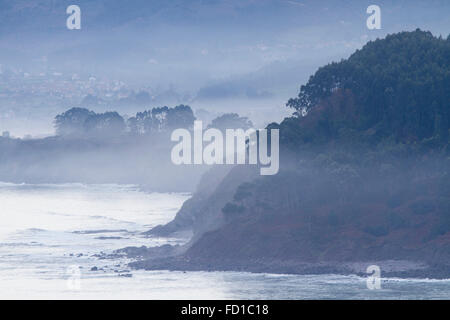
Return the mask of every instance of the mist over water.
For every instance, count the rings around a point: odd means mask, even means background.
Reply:
[[[450,0],[345,0],[171,0],[76,0],[0,0],[0,299],[448,299],[450,295],[450,76]],[[254,145],[256,152],[266,145],[275,174],[262,177],[260,167],[245,164],[221,166],[220,149],[227,148],[226,129],[235,130],[274,130],[277,137]],[[172,134],[180,128],[188,138],[181,154],[195,161],[174,161],[173,152],[178,143]],[[381,289],[370,290],[365,273],[369,265],[381,271]],[[69,5],[80,9],[76,28],[70,28]],[[201,121],[204,131],[196,140],[194,121]],[[204,161],[215,144],[216,163]],[[175,271],[168,270],[241,270],[259,272]],[[372,16],[368,7],[378,7],[378,13]],[[218,133],[208,141],[206,131]],[[236,148],[246,142],[236,138]]]
[[[237,272],[194,272],[140,271],[130,270],[126,265],[128,259],[98,259],[95,255],[101,252],[108,253],[126,246],[150,246],[185,243],[189,238],[183,236],[170,238],[144,237],[141,233],[156,225],[170,221],[189,195],[176,193],[143,193],[134,185],[41,184],[37,185],[0,183],[1,222],[0,228],[0,298],[29,298],[33,299],[52,298],[79,298],[96,299],[100,298],[145,299],[302,299],[320,298],[329,299],[335,298],[342,299],[426,298],[435,299],[446,298],[450,293],[450,280],[434,280],[382,279],[382,290],[368,291],[365,278],[354,276],[326,275],[289,275],[257,274]],[[80,290],[71,290],[67,283],[71,276],[68,267],[80,267]],[[99,270],[90,271],[94,266]]]

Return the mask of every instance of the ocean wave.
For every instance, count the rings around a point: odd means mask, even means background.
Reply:
[[[120,190],[128,189],[133,190],[139,190],[139,186],[135,184],[114,184],[110,183],[102,184],[93,184],[77,182],[69,183],[26,183],[24,182],[20,183],[6,182],[0,181],[0,187],[23,187],[46,188],[84,188],[82,189],[91,188],[101,188],[103,191],[106,188],[112,188]]]
[[[30,243],[22,242],[7,242],[3,243],[0,243],[0,247],[40,247],[44,246],[44,244],[35,242],[28,242]]]
[[[78,234],[92,234],[109,233],[129,233],[131,232],[125,229],[120,229],[112,230],[104,229],[100,229],[98,230],[88,230],[74,231],[71,233]]]

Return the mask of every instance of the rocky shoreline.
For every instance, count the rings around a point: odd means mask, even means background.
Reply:
[[[368,276],[365,270],[357,269],[346,263],[334,263],[330,262],[316,263],[295,262],[287,261],[251,261],[245,262],[221,261],[221,262],[205,260],[187,260],[182,257],[171,257],[162,259],[137,261],[129,264],[130,267],[135,269],[154,270],[187,271],[206,271],[210,272],[217,271],[228,271],[243,272],[262,273],[307,275],[312,274],[334,274],[347,275]],[[448,279],[448,271],[450,266],[418,266],[409,268],[388,270],[384,271],[382,265],[386,263],[385,261],[378,262],[358,263],[367,267],[374,264],[380,265],[382,272],[382,277],[397,278],[415,278],[438,279]]]
[[[422,262],[403,260],[390,260],[355,262],[330,261],[314,262],[308,262],[292,260],[281,261],[277,260],[255,259],[241,261],[222,259],[189,258],[181,252],[185,251],[182,246],[174,246],[166,245],[159,247],[129,247],[116,251],[113,256],[125,256],[135,261],[128,264],[129,269],[144,270],[197,271],[215,272],[220,271],[261,273],[306,275],[319,274],[355,275],[365,277],[369,275],[366,271],[368,266],[375,265],[380,266],[382,278],[406,278],[429,279],[449,279],[450,265],[429,264]]]

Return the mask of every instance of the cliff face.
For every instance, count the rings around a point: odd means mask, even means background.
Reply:
[[[235,166],[218,166],[210,169],[202,178],[192,198],[186,201],[176,216],[174,220],[165,225],[158,226],[146,232],[147,235],[162,236],[166,236],[174,233],[187,231],[193,233],[193,238],[191,242],[195,241],[199,236],[208,231],[216,229],[224,224],[223,214],[222,209],[228,201],[232,200],[235,190],[239,185],[248,180],[252,180],[258,173],[256,168],[250,168]]]
[[[289,103],[298,110],[308,108],[308,116],[287,118],[280,124],[273,124],[268,127],[280,129],[280,172],[275,176],[257,176],[249,166],[237,167],[230,171],[214,190],[198,192],[180,212],[180,216],[190,217],[190,224],[196,231],[196,235],[185,253],[171,260],[139,262],[134,266],[147,268],[170,267],[180,269],[202,269],[286,272],[309,272],[304,264],[321,265],[322,269],[314,268],[312,272],[345,272],[349,270],[330,266],[369,261],[404,260],[422,262],[441,276],[448,277],[450,268],[450,152],[449,141],[450,105],[447,90],[441,90],[445,84],[450,84],[450,40],[435,39],[428,33],[417,31],[392,36],[367,46],[346,61],[328,66],[318,72],[302,90],[298,99]],[[380,105],[370,105],[361,92],[369,92]],[[370,74],[355,84],[355,71]],[[416,50],[409,65],[402,60],[410,57],[410,50]],[[383,72],[391,69],[396,71],[397,78]],[[439,61],[440,68],[436,70],[434,60]],[[419,88],[426,91],[411,94]],[[389,64],[381,68],[373,64]],[[385,89],[383,80],[390,81]],[[328,87],[334,88],[324,95]]]
[[[378,166],[366,166],[363,159],[360,164],[351,164],[347,157],[344,164],[323,165],[322,156],[317,159],[307,159],[297,168],[285,169],[274,177],[259,177],[239,185],[232,196],[229,190],[218,187],[214,196],[204,200],[202,215],[204,219],[214,220],[216,224],[209,223],[209,229],[198,230],[192,242],[176,257],[152,259],[135,263],[134,267],[150,269],[201,270],[229,270],[284,273],[364,273],[363,268],[355,269],[353,265],[377,263],[385,270],[390,261],[396,261],[398,268],[404,268],[406,260],[420,265],[399,272],[383,273],[391,276],[448,277],[450,268],[450,160],[440,157],[429,159],[398,159],[382,163]],[[234,171],[226,177],[241,176],[242,172]],[[221,197],[221,190],[227,193],[227,197]]]
[[[259,179],[245,185],[246,198],[233,202],[235,210],[226,212],[224,225],[216,230],[205,233],[186,253],[188,258],[206,257],[216,262],[233,260],[237,262],[272,261],[320,262],[329,261],[349,262],[379,260],[408,260],[450,264],[450,186],[447,161],[439,160],[411,164],[407,169],[381,167],[376,171],[342,166],[335,171],[321,172],[321,168],[307,168],[296,171],[285,171],[275,178]]]

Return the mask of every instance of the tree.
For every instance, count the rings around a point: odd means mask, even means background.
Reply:
[[[147,111],[137,113],[135,117],[128,119],[128,126],[131,133],[140,135],[144,134],[159,133],[180,128],[186,128],[188,129],[192,127],[195,119],[192,109],[188,106],[184,105],[180,105],[173,108],[168,108],[167,106],[154,108]]]
[[[125,128],[125,120],[116,112],[108,112],[99,114],[84,108],[73,108],[55,117],[54,123],[57,134],[63,136],[73,136],[92,135],[109,136],[122,134]]]
[[[222,115],[212,120],[211,124],[207,127],[210,128],[215,128],[224,131],[227,129],[241,129],[246,130],[253,127],[253,123],[246,117],[241,117],[236,113],[229,113]]]
[[[179,105],[174,108],[167,111],[167,116],[166,120],[168,128],[172,129],[183,128],[191,128],[193,125],[196,119],[192,110],[189,106],[183,105]]]
[[[94,112],[84,108],[72,108],[67,111],[63,113],[56,116],[54,122],[55,129],[57,134],[62,136],[73,135],[80,135],[84,134],[85,130],[84,124],[86,120],[90,117],[95,115]]]
[[[116,112],[106,112],[106,113],[90,115],[85,121],[84,126],[85,132],[89,135],[94,135],[106,137],[112,136],[119,135],[123,133],[125,129],[125,122],[123,118]]]

